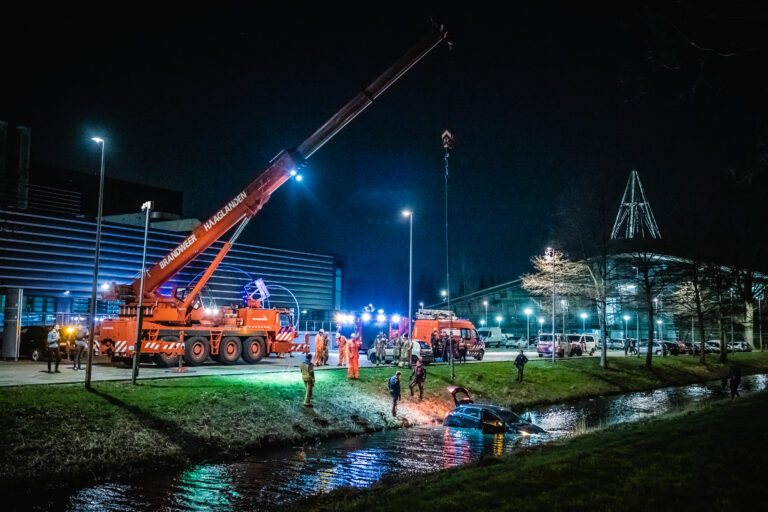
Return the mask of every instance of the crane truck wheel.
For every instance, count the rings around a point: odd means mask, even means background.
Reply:
[[[167,353],[156,353],[154,357],[155,362],[158,366],[167,368],[168,367],[178,366],[179,362],[180,356],[176,355],[172,355]],[[161,341],[172,342],[178,342],[179,338],[176,336],[165,336],[161,337]]]
[[[260,337],[249,337],[243,342],[242,351],[242,356],[245,361],[249,363],[255,363],[261,360],[266,354],[266,345],[264,339]]]
[[[242,347],[240,338],[230,336],[222,339],[219,348],[219,354],[212,357],[219,362],[225,364],[232,364],[238,361],[242,353]]]
[[[204,363],[209,358],[210,348],[207,337],[192,337],[185,340],[184,362],[190,366],[198,366]]]

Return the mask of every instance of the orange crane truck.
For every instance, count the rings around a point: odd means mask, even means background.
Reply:
[[[444,41],[448,42],[446,28],[435,25],[420,41],[364,90],[359,93],[295,149],[283,150],[269,164],[265,170],[164,257],[147,270],[143,284],[140,278],[127,285],[113,283],[109,291],[101,296],[122,303],[117,317],[103,320],[93,333],[105,350],[110,349],[114,360],[131,360],[137,348],[140,355],[152,356],[158,365],[166,367],[180,363],[180,357],[188,365],[200,365],[210,357],[222,363],[231,364],[241,359],[254,364],[270,353],[309,352],[307,336],[302,344],[295,341],[298,336],[290,311],[283,309],[264,309],[258,300],[251,298],[243,305],[235,307],[202,308],[200,293],[249,221],[260,210],[279,187],[294,176],[308,158],[358,115],[414,65]],[[159,291],[172,277],[231,230],[231,236],[192,288],[174,288],[170,297],[161,295]]]

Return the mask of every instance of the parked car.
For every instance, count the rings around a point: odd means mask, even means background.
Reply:
[[[429,364],[434,362],[434,355],[430,344],[420,340],[413,340],[419,344],[421,357],[424,364]],[[393,363],[394,341],[388,341],[385,350],[386,359],[383,363]],[[375,348],[369,348],[366,354],[369,361],[376,364],[376,353]],[[415,356],[412,355],[412,364],[415,364],[417,360]]]
[[[667,347],[658,340],[654,340],[653,345],[653,354],[661,356],[662,355],[666,355],[669,353]],[[648,340],[644,338],[638,347],[638,354],[640,355],[647,354],[648,350]]]
[[[670,355],[683,355],[688,353],[688,349],[684,343],[678,340],[665,340],[662,342]]]
[[[523,338],[509,335],[505,344],[505,348],[518,349],[528,349],[528,342]]]
[[[709,340],[705,342],[705,346],[707,346],[710,348],[712,353],[720,353],[721,348],[721,344],[720,340]],[[727,352],[733,352],[733,348],[731,344],[727,344]]]
[[[19,356],[30,359],[34,361],[41,361],[47,359],[47,338],[48,334],[53,328],[53,326],[27,326],[21,328],[19,348]],[[62,350],[62,357],[66,352],[67,342],[60,342]]]
[[[736,341],[732,343],[734,344],[729,344],[729,351],[742,352],[747,352],[752,351],[751,345],[745,341]]]
[[[504,335],[499,327],[486,327],[477,331],[482,338],[484,342],[486,347],[501,347],[506,340],[506,336]]]
[[[607,341],[607,349],[610,350],[623,350],[624,348],[624,340],[622,339],[612,339],[610,337]],[[598,342],[597,347],[597,348],[601,348],[600,344]]]
[[[542,428],[528,421],[512,411],[498,406],[482,404],[475,404],[471,398],[467,389],[463,387],[451,386],[446,389],[451,393],[455,405],[454,409],[446,414],[443,425],[447,427],[456,427],[480,429],[485,433],[503,433],[507,432],[518,433],[525,435],[546,433]]]

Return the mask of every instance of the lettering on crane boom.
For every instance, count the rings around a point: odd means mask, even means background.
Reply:
[[[164,258],[159,263],[161,269],[162,269],[175,259],[195,242],[197,237],[193,234],[187,238]]]
[[[207,232],[217,223],[222,219],[232,210],[242,202],[247,196],[246,192],[244,190],[228,203],[224,207],[211,217],[208,221],[204,223],[204,227]]]

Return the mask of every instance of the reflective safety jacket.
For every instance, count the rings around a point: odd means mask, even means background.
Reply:
[[[302,376],[304,382],[309,382],[314,383],[315,378],[314,377],[314,367],[313,363],[304,362],[301,366],[301,370]]]

